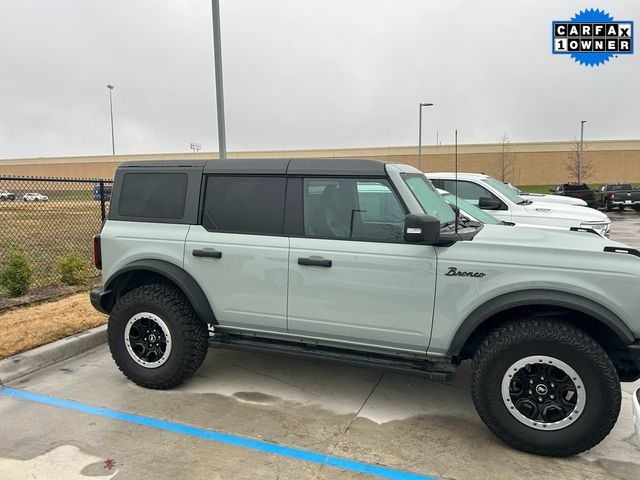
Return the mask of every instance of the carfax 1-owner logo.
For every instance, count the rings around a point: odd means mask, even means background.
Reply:
[[[577,62],[586,66],[598,66],[619,55],[629,55],[634,53],[633,38],[633,30],[634,24],[632,20],[617,20],[603,10],[595,9],[588,9],[575,14],[570,20],[552,21],[553,54],[569,55]]]

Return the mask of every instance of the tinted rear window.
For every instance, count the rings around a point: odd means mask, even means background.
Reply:
[[[618,184],[614,185],[609,185],[608,187],[608,191],[616,191],[633,190],[633,188],[631,184]]]
[[[187,186],[187,175],[180,173],[128,173],[124,175],[118,207],[118,215],[125,217],[134,217],[168,219],[183,219]]]
[[[286,179],[282,177],[250,176],[210,176],[207,180],[202,219],[202,224],[207,230],[239,233],[262,234],[283,234]]]
[[[565,191],[572,191],[591,190],[588,186],[584,184],[578,185],[568,184],[563,185]]]

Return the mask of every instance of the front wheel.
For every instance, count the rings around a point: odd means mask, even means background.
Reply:
[[[178,385],[195,372],[205,359],[208,349],[208,332],[206,324],[197,317],[192,307],[181,292],[173,286],[154,284],[139,287],[128,292],[118,300],[110,315],[108,325],[108,341],[112,356],[117,365],[124,375],[140,386],[157,389],[167,389]]]
[[[488,335],[473,357],[472,394],[476,410],[489,429],[501,439],[516,448],[531,453],[550,456],[566,456],[573,455],[593,447],[607,436],[618,418],[621,400],[620,384],[615,368],[605,351],[585,332],[562,321],[532,318],[501,325]]]

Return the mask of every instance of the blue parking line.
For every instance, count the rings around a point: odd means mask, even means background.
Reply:
[[[154,418],[91,405],[83,403],[5,387],[0,389],[0,394],[5,396],[34,402],[126,422],[223,443],[231,445],[322,465],[323,464],[344,470],[367,474],[391,480],[436,480],[435,478],[393,469],[300,449],[282,446],[271,443],[186,425]]]

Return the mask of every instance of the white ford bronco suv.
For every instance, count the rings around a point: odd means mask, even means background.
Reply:
[[[609,433],[618,416],[621,400],[620,382],[640,378],[640,252],[589,231],[560,231],[458,222],[456,214],[421,172],[409,166],[365,160],[263,159],[255,160],[170,161],[125,163],[116,171],[109,215],[94,243],[96,265],[102,265],[103,286],[89,294],[96,309],[109,314],[108,341],[115,363],[130,380],[144,387],[163,389],[175,386],[197,371],[210,347],[245,349],[312,357],[410,372],[446,380],[466,358],[472,361],[471,395],[479,416],[498,437],[520,450],[554,456],[572,455],[596,445]]]

